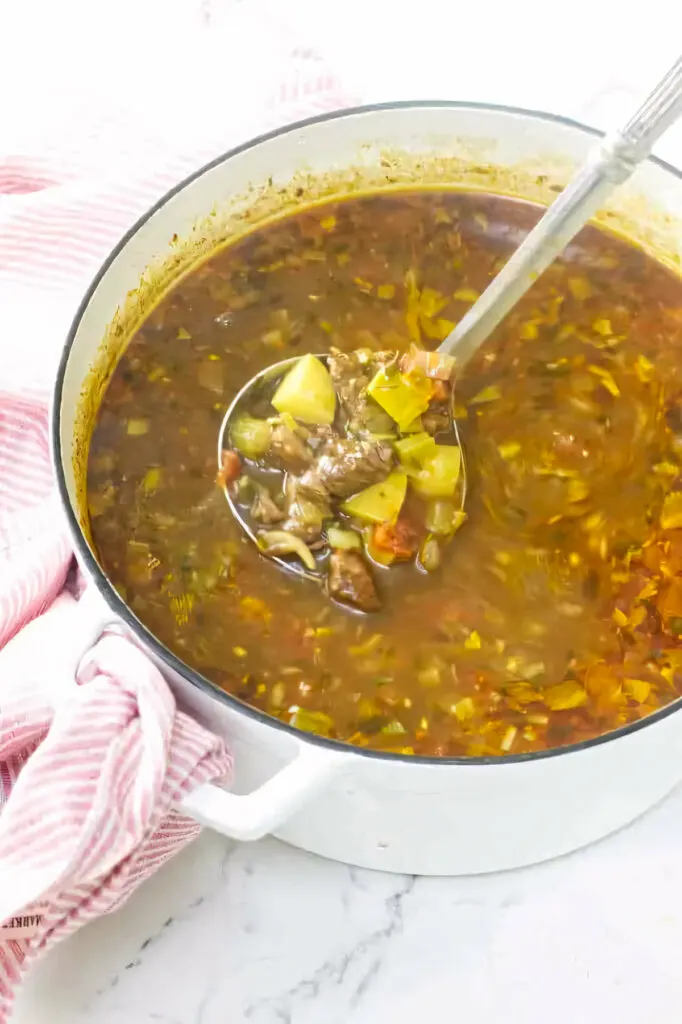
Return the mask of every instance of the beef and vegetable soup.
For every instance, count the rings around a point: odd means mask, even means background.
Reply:
[[[452,438],[438,434],[449,397],[424,351],[438,346],[541,214],[538,207],[510,199],[456,191],[371,194],[309,209],[259,229],[221,252],[177,284],[133,337],[109,383],[90,445],[87,489],[92,536],[102,566],[140,620],[185,662],[243,701],[301,729],[379,750],[435,756],[516,754],[571,744],[640,719],[682,695],[682,284],[672,273],[624,241],[589,226],[530,291],[454,384],[454,408],[468,467],[466,517],[458,513]],[[244,410],[216,481],[216,442],[221,421],[234,395],[259,370],[284,358],[331,351],[320,399],[333,383],[334,423],[300,415],[301,375],[310,383],[311,360],[302,360],[287,402]],[[225,483],[277,550],[291,536],[328,560],[327,587],[288,575],[246,538],[224,499]],[[395,408],[388,417],[374,383],[379,373],[430,382],[428,407],[408,423]],[[323,493],[305,486],[326,467]]]
[[[382,607],[369,564],[371,560],[382,566],[411,560],[426,573],[440,568],[443,545],[467,519],[462,507],[465,495],[461,450],[453,423],[452,392],[455,358],[412,345],[409,353],[364,348],[348,353],[332,347],[328,356],[304,355],[267,369],[264,377],[254,379],[227,412],[220,444],[231,443],[235,448],[221,447],[219,478],[231,506],[261,550],[289,569],[291,563],[275,556],[292,555],[305,565],[308,578],[320,580],[331,597],[367,613]]]

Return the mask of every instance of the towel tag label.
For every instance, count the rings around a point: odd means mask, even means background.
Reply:
[[[32,912],[27,914],[19,915],[7,919],[4,923],[0,923],[0,942],[4,942],[14,940],[24,940],[32,938],[38,932],[43,920],[43,905],[35,905]]]

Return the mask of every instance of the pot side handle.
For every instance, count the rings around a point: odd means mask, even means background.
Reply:
[[[328,784],[331,779],[340,772],[348,759],[345,755],[331,752],[312,744],[299,741],[297,755],[278,772],[258,788],[246,795],[234,794],[213,783],[204,784],[185,797],[179,809],[199,822],[230,838],[242,841],[256,840],[272,832]]]
[[[297,754],[282,769],[250,794],[237,795],[213,783],[203,784],[184,798],[178,809],[227,837],[244,841],[255,840],[273,831],[325,786],[346,764],[348,756],[299,740]],[[66,681],[65,697],[74,682],[76,672],[82,658],[108,628],[120,626],[120,621],[91,585],[78,602],[76,615],[78,642],[74,651],[73,640],[69,637],[66,671],[56,673]]]

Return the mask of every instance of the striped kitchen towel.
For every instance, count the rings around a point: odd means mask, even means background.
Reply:
[[[8,1022],[18,980],[35,957],[95,917],[121,906],[138,884],[198,833],[198,825],[173,809],[199,783],[228,776],[232,762],[223,743],[179,711],[159,671],[122,635],[109,634],[100,639],[81,662],[75,686],[65,689],[56,686],[61,652],[77,641],[79,610],[74,588],[68,585],[73,561],[50,470],[46,400],[70,317],[101,260],[124,232],[161,193],[200,164],[248,136],[302,116],[345,105],[338,82],[311,52],[290,50],[263,75],[256,108],[241,95],[233,113],[226,110],[224,95],[203,77],[189,101],[174,114],[172,142],[128,108],[108,114],[99,97],[90,121],[78,93],[78,122],[56,134],[53,119],[45,125],[44,142],[21,155],[0,153],[0,1024]]]

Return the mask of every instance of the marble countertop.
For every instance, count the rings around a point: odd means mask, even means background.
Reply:
[[[679,1024],[682,993],[682,789],[633,825],[589,849],[541,866],[496,875],[451,879],[383,875],[322,860],[271,840],[239,846],[207,833],[137,892],[121,912],[88,927],[48,956],[29,977],[15,1013],[15,1024],[279,1024],[394,1024],[457,1020],[498,1024],[571,1024],[597,1022]]]
[[[682,790],[633,826],[589,849],[543,866],[488,877],[433,879],[381,875],[321,860],[271,840],[239,846],[208,832],[143,887],[119,913],[87,927],[48,956],[31,973],[20,996],[13,1024],[371,1024],[450,1020],[496,1024],[575,1024],[579,1021],[678,1024],[682,994]],[[661,0],[648,0],[645,19],[641,9],[575,0],[561,32],[538,1],[460,10],[421,0],[418,17],[398,17],[386,0],[346,0],[344,17],[330,25],[328,7],[317,0],[291,0],[285,5],[267,0],[189,0],[175,7],[156,0],[120,0],[108,6],[107,53],[124,43],[125,33],[147,31],[163,17],[164,33],[175,17],[179,39],[190,21],[212,37],[224,33],[226,61],[236,53],[230,6],[275,16],[303,46],[315,47],[346,80],[350,94],[368,101],[410,97],[465,97],[520,104],[564,113],[603,127],[630,112],[635,100],[677,55],[680,15]],[[8,10],[18,33],[34,33],[36,17],[60,17],[69,30],[39,58],[52,75],[79,78],[76,53],[89,52],[98,63],[89,88],[113,89],[111,77],[99,74],[100,49],[81,45],[98,37],[90,4],[66,0],[56,8],[45,0],[34,0]],[[31,129],[49,97],[38,78],[32,78],[12,107],[14,139]],[[682,163],[682,131],[676,129],[657,149],[662,155]],[[21,46],[11,48],[0,72],[15,76],[11,59],[24,60]],[[240,60],[248,59],[248,40],[239,39]]]

